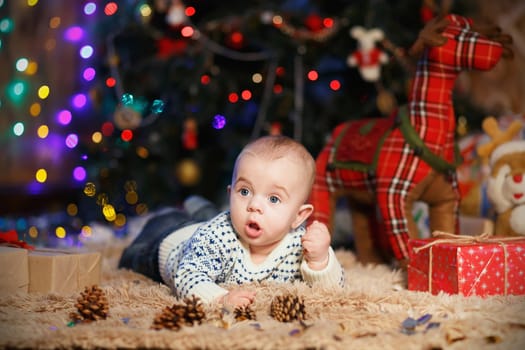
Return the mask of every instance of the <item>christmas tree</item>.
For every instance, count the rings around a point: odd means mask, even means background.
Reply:
[[[415,0],[396,1],[376,0],[310,1],[306,0],[234,2],[230,1],[194,0],[45,2],[28,0],[26,4],[0,1],[3,14],[0,24],[2,69],[1,130],[0,146],[4,151],[0,157],[7,170],[0,178],[1,212],[0,231],[15,227],[19,232],[39,232],[39,226],[27,221],[28,213],[45,213],[55,209],[65,215],[46,222],[50,231],[66,222],[63,235],[81,232],[92,220],[101,220],[123,230],[129,218],[161,207],[178,205],[190,194],[201,194],[222,206],[234,159],[241,147],[251,139],[267,134],[285,134],[301,141],[316,156],[328,134],[339,122],[371,116],[385,116],[405,101],[413,66],[406,53],[426,21],[452,3]],[[352,30],[359,26],[366,30],[375,29],[382,34],[374,43],[385,59],[375,63],[380,73],[372,78],[363,74],[363,62],[351,57],[362,48]],[[458,98],[456,112],[467,116],[470,127],[477,128],[488,111],[473,106],[467,98]],[[475,3],[463,2],[446,9],[463,15],[474,11]]]

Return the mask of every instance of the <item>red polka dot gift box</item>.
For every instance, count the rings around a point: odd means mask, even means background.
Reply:
[[[442,232],[434,232],[432,238],[409,240],[410,258],[407,271],[408,277],[408,289],[414,291],[425,291],[435,294],[442,292],[450,294],[461,294],[465,296],[516,295],[525,295],[525,238],[517,237],[495,237],[485,234],[478,236],[455,235]]]

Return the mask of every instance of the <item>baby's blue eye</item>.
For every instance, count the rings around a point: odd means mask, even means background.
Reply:
[[[243,196],[245,196],[249,195],[249,190],[245,188],[241,188],[243,189],[240,189],[239,193]]]
[[[280,199],[276,196],[270,196],[269,199],[270,202],[274,204],[279,203],[280,201]]]

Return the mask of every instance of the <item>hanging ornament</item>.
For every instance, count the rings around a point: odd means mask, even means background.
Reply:
[[[184,121],[184,128],[182,136],[182,143],[184,148],[188,150],[193,150],[198,147],[197,128],[197,124],[194,118],[189,118]]]
[[[378,94],[376,101],[377,106],[382,115],[390,115],[397,107],[397,102],[395,96],[390,92],[386,90],[382,89]]]
[[[365,81],[372,82],[378,81],[380,77],[380,66],[387,63],[389,60],[387,54],[375,46],[376,42],[383,40],[384,34],[382,30],[378,29],[373,29],[367,30],[360,26],[354,26],[350,31],[350,35],[358,41],[358,49],[352,53],[347,57],[347,64],[352,67],[357,66],[362,77]]]
[[[96,195],[97,189],[96,191],[96,186],[95,184],[91,182],[87,182],[85,185],[85,186],[83,191],[86,196],[90,197],[94,197]]]
[[[114,123],[120,130],[128,129],[133,130],[150,124],[157,119],[159,115],[163,112],[165,106],[163,100],[155,99],[150,103],[143,97],[135,98],[134,94],[127,93],[123,93],[120,102],[115,109],[114,114]]]
[[[168,10],[166,17],[166,22],[170,25],[174,27],[177,27],[185,23],[187,19],[185,12],[185,8],[183,4],[180,0],[172,0],[170,8]]]
[[[183,54],[188,46],[188,43],[186,39],[174,39],[167,37],[163,37],[158,39],[156,43],[157,49],[157,57],[161,58],[161,59]]]
[[[142,122],[142,118],[141,114],[134,109],[123,104],[119,104],[116,108],[114,114],[114,123],[120,130],[129,129],[134,130],[140,126]]]
[[[175,169],[176,177],[179,181],[181,185],[190,187],[195,185],[199,182],[201,174],[198,165],[193,159],[187,158],[182,160],[177,164]]]
[[[318,14],[311,14],[306,17],[306,18],[304,22],[306,28],[311,31],[314,32],[319,32],[324,29],[323,20]]]
[[[423,0],[422,3],[420,10],[420,17],[423,24],[425,24],[435,17],[437,11],[437,7],[434,0]]]
[[[281,135],[282,133],[282,124],[279,122],[273,122],[272,124],[271,122],[269,133],[271,135]]]
[[[156,115],[160,114],[164,111],[165,105],[163,101],[158,99],[154,99],[151,105],[151,113]]]

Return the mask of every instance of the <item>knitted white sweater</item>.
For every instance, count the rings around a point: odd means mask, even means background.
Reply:
[[[160,245],[159,254],[159,271],[164,281],[172,290],[176,297],[182,298],[193,295],[199,297],[205,302],[211,302],[229,292],[219,284],[240,284],[265,281],[286,282],[292,282],[296,280],[302,280],[310,284],[317,282],[335,286],[344,284],[344,272],[331,247],[329,253],[329,262],[327,267],[320,271],[310,269],[303,257],[302,253],[301,236],[306,232],[302,226],[286,235],[280,243],[261,264],[254,264],[251,259],[249,251],[240,241],[232,226],[229,211],[225,211],[208,221],[201,224],[196,224],[176,231],[167,236]]]

